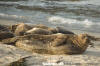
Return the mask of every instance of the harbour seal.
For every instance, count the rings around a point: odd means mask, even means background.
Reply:
[[[27,51],[29,51],[42,54],[80,54],[86,51],[87,48],[90,44],[91,46],[91,40],[98,41],[97,39],[100,39],[100,38],[96,38],[91,36],[91,38],[89,35],[85,34],[76,35],[74,34],[54,34],[48,35],[32,34],[28,34],[28,35],[13,37],[15,38],[6,39],[2,41],[7,43],[7,39],[8,41],[8,43],[13,43],[11,42],[15,43],[16,47],[18,47]]]
[[[52,34],[52,32],[45,29],[39,28],[34,28],[32,29],[31,29],[25,32],[27,33],[24,34],[38,34],[47,35]]]
[[[66,34],[74,34],[74,33],[70,31],[65,29],[66,28],[60,27],[56,27],[56,31],[59,33]]]
[[[88,41],[89,37],[88,39],[87,36],[83,34],[78,35],[68,34],[58,34],[54,35],[56,34],[48,35],[39,35],[31,34],[33,35],[28,35],[24,37],[23,36],[24,40],[20,38],[22,40],[18,40],[16,43],[16,46],[27,51],[29,51],[42,54],[80,54],[84,52],[85,52],[85,51],[90,44]]]

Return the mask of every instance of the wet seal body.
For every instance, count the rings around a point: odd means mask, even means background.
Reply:
[[[24,37],[25,40],[22,39],[17,41],[16,44],[16,46],[22,49],[29,51],[38,53],[43,54],[80,54],[84,52],[85,52],[85,51],[90,44],[91,46],[90,40],[87,39],[90,39],[86,36],[88,35],[83,34],[77,35],[73,35],[69,34],[71,35],[67,34],[69,35],[61,34],[56,34],[54,35],[28,35]],[[29,38],[31,39],[28,39]]]
[[[74,33],[70,31],[65,29],[66,28],[60,27],[56,27],[56,29],[58,33],[67,34],[74,34]]]
[[[94,44],[90,41],[100,41],[100,38],[96,38],[93,36],[91,36],[87,34],[83,34],[77,35],[72,32],[66,30],[61,28],[52,28],[42,25],[38,25],[32,26],[22,23],[21,24],[13,25],[15,26],[11,27],[11,31],[7,32],[9,31],[4,30],[0,30],[0,37],[1,35],[0,40],[1,42],[7,44],[12,44],[19,48],[23,49],[27,51],[34,52],[32,53],[48,54],[80,54],[86,51],[87,47],[90,45],[94,46],[92,45]],[[14,36],[12,35],[15,34]],[[28,34],[25,34],[26,33]]]
[[[25,32],[27,33],[25,34],[38,34],[47,35],[52,34],[52,32],[48,30],[40,28],[34,28]]]
[[[70,34],[58,34],[46,35],[32,34],[28,34],[30,35],[19,36],[12,38],[8,39],[8,43],[15,43],[16,46],[27,51],[38,53],[43,54],[80,54],[86,51],[87,47],[90,45],[92,45],[91,41],[92,40],[96,41],[98,38],[94,38],[94,40],[92,36],[92,39],[91,38],[89,35],[85,34],[76,35]],[[6,40],[3,41],[7,43],[7,38]]]

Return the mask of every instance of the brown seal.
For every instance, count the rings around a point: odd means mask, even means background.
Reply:
[[[74,34],[74,33],[70,31],[65,29],[66,28],[60,27],[56,27],[56,29],[58,33],[67,34]]]
[[[19,38],[21,39],[17,39],[16,44],[16,46],[25,50],[38,53],[47,54],[80,54],[86,51],[87,48],[90,44],[91,46],[91,40],[93,40],[89,37],[87,36],[89,35],[83,34],[78,35],[68,34],[58,34],[46,35],[32,34],[33,35],[28,35],[21,37]]]
[[[34,28],[32,29],[31,29],[27,31],[26,30],[26,34],[38,34],[47,35],[52,34],[52,32],[48,30],[40,28]]]

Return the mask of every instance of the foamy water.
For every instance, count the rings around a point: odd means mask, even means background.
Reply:
[[[80,0],[76,1],[68,0],[69,1],[65,0],[24,0],[26,1],[22,0],[21,1],[17,0],[19,1],[0,1],[0,18],[14,20],[19,20],[27,23],[30,24],[30,23],[35,24],[44,24],[48,26],[53,26],[51,27],[60,26],[67,27],[69,30],[69,28],[71,29],[82,30],[94,32],[99,32],[100,34],[100,26],[99,28],[100,24],[100,1],[98,0]]]
[[[100,23],[96,23],[88,20],[88,19],[83,20],[85,21],[81,21],[74,19],[70,19],[57,16],[53,16],[53,17],[48,18],[48,22],[51,22],[53,24],[62,24],[75,25],[83,25],[85,27],[90,27],[94,25],[98,25],[99,27]]]

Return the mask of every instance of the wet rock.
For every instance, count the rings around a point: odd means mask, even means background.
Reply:
[[[8,66],[44,66],[43,63],[44,62],[48,61],[44,58],[44,56],[38,54],[34,54],[31,56],[25,57],[18,60],[18,61],[13,62]]]
[[[7,66],[13,62],[17,61],[22,58],[26,57],[31,56],[31,54],[27,52],[17,48],[13,46],[9,45],[0,44],[0,66]],[[14,66],[16,66],[15,64]]]
[[[13,32],[12,34],[11,32],[8,28],[8,26],[4,25],[0,25],[0,41],[4,39],[15,37],[14,36]]]
[[[100,60],[100,54],[99,56],[100,52],[99,54],[100,50],[98,46],[98,48],[91,48],[86,51],[86,53],[79,55],[51,55],[45,54],[47,55],[43,54],[44,55],[35,53],[32,54],[25,51],[17,48],[13,46],[8,45],[0,44],[0,66],[49,66],[47,65],[54,66],[65,66],[63,65],[67,66],[69,64],[77,65],[75,64],[79,63],[77,64],[81,66],[85,65],[85,66],[92,62],[94,64],[92,65],[100,66],[99,62]]]
[[[16,41],[21,37],[15,37],[11,38],[3,39],[1,42],[4,44],[15,45]]]
[[[11,63],[7,66],[27,66],[29,65],[26,65],[25,60],[25,58],[22,58],[17,61]]]
[[[4,25],[0,25],[0,31],[5,31],[9,32],[8,26]]]
[[[14,37],[14,34],[10,32],[0,31],[0,41],[4,39],[10,38]]]

